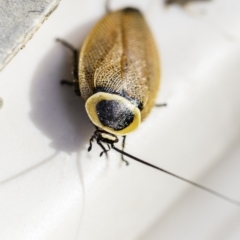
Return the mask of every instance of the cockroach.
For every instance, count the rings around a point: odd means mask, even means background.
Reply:
[[[56,39],[67,47],[73,52],[74,62],[73,75],[75,79],[71,82],[62,80],[62,84],[66,84],[73,85],[77,95],[82,97],[85,102],[85,107],[89,117],[96,129],[90,140],[88,151],[92,150],[92,142],[95,140],[102,149],[100,156],[112,149],[118,152],[123,156],[126,156],[141,163],[161,171],[193,185],[233,204],[240,206],[240,202],[232,199],[220,193],[194,182],[151,164],[127,153],[114,146],[119,141],[118,137],[123,135],[123,146],[124,146],[126,135],[136,130],[142,121],[147,117],[154,106],[156,99],[160,83],[160,66],[158,52],[153,36],[146,22],[142,13],[137,9],[128,7],[121,10],[107,13],[93,28],[85,40],[81,49],[80,54],[73,46],[62,40]],[[107,150],[104,145],[108,146]]]

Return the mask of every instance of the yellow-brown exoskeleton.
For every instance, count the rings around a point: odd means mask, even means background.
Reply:
[[[126,8],[124,9],[106,14],[95,26],[91,31],[83,44],[80,54],[75,51],[75,60],[78,60],[75,64],[74,74],[75,78],[74,84],[76,92],[83,98],[88,115],[92,122],[97,128],[90,142],[90,149],[92,140],[96,139],[98,144],[106,151],[102,146],[101,142],[112,144],[118,141],[117,136],[125,136],[137,129],[139,125],[148,115],[155,103],[160,79],[160,73],[158,51],[151,32],[142,14],[139,10],[132,8]]]

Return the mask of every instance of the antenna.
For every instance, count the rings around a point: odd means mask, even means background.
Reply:
[[[117,148],[112,144],[111,146],[112,148],[113,149],[121,154],[126,156],[134,160],[151,167],[156,169],[165,173],[181,180],[190,184],[216,196],[222,199],[239,207],[240,207],[240,202],[226,196],[218,192],[206,187],[194,182],[177,175],[161,168],[149,163],[142,160],[123,151]]]

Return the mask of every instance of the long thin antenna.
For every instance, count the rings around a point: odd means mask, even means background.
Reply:
[[[194,185],[194,186],[199,188],[212,194],[224,200],[240,207],[240,202],[230,198],[220,193],[206,187],[194,182],[177,175],[161,168],[149,163],[142,160],[123,151],[117,148],[112,144],[111,147],[116,151],[128,157],[141,163],[156,169],[161,171],[172,176],[188,183]]]

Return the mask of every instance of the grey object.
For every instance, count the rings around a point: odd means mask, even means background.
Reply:
[[[36,31],[49,16],[57,7],[60,1],[61,0],[2,0],[0,3],[0,67],[0,72],[20,49],[24,47],[28,40],[32,38],[32,37]]]

